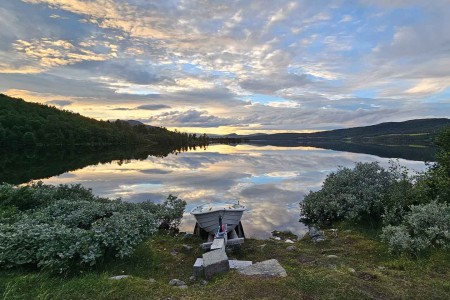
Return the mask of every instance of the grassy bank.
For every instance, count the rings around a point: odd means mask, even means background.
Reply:
[[[450,295],[450,252],[442,250],[431,251],[418,258],[399,257],[389,255],[386,247],[372,233],[338,228],[337,231],[325,231],[327,241],[316,244],[306,237],[292,244],[274,240],[247,240],[240,250],[229,253],[230,258],[257,261],[276,258],[288,272],[288,278],[262,278],[246,277],[233,270],[225,274],[216,277],[204,286],[199,281],[189,281],[195,257],[201,257],[200,240],[195,237],[185,238],[181,236],[175,237],[159,234],[141,244],[130,258],[100,263],[95,270],[63,277],[46,273],[21,270],[0,271],[0,296],[4,299],[212,299],[296,299],[445,299]],[[169,279],[177,278],[187,282],[189,288],[184,290],[168,285]],[[133,276],[119,280],[112,280],[108,277],[124,274]],[[193,250],[184,250],[184,244],[193,246]],[[148,278],[153,278],[157,282],[151,283]]]

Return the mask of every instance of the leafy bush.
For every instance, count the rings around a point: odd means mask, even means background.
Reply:
[[[10,200],[2,202],[8,204],[0,215],[0,266],[11,267],[23,265],[47,269],[53,271],[62,272],[77,267],[91,266],[106,257],[121,257],[129,256],[137,245],[145,238],[153,234],[164,223],[173,226],[178,225],[183,214],[186,203],[174,196],[170,196],[163,204],[143,203],[135,204],[95,197],[90,191],[79,186],[64,186],[54,187],[40,184],[22,187],[17,187],[9,185],[0,185],[0,198]],[[19,195],[25,195],[27,200],[19,202],[18,207],[10,204],[16,203],[10,199],[19,199]],[[35,207],[21,212],[17,207],[24,208]]]
[[[367,218],[376,219],[380,219],[384,211],[384,206],[389,196],[388,192],[396,179],[392,174],[383,168],[376,162],[370,163],[356,163],[354,169],[345,168],[341,167],[335,172],[328,175],[323,184],[322,189],[316,192],[310,192],[300,204],[302,212],[302,220],[308,223],[329,223],[341,220],[350,220],[359,221]]]
[[[430,247],[443,248],[450,248],[450,205],[446,203],[440,203],[435,200],[430,203],[421,205],[414,205],[410,207],[410,211],[404,217],[403,222],[397,226],[387,225],[383,230],[382,239],[388,243],[390,251],[396,253],[406,252],[416,254]]]
[[[80,185],[61,185],[57,187],[43,184],[42,182],[38,182],[23,186],[17,186],[5,183],[0,185],[0,206],[14,206],[21,211],[38,208],[38,207],[47,205],[55,201],[62,199],[80,200],[79,199],[94,201],[93,200],[102,201],[100,200],[107,201],[107,199],[102,199],[93,195],[91,190],[85,188]]]

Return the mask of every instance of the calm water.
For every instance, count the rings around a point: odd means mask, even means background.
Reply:
[[[113,198],[121,197],[124,201],[137,202],[148,200],[159,202],[170,194],[175,195],[189,203],[180,230],[191,232],[195,224],[193,217],[188,213],[194,206],[212,201],[238,200],[248,208],[243,217],[242,221],[247,237],[268,238],[272,230],[289,230],[299,235],[303,234],[306,228],[299,222],[299,203],[310,190],[318,190],[327,174],[341,166],[353,166],[354,162],[360,161],[364,162],[379,161],[383,165],[388,165],[388,159],[372,155],[304,147],[255,146],[241,144],[236,146],[222,145],[213,145],[208,148],[174,154],[170,154],[166,157],[144,156],[140,160],[134,159],[115,161],[88,166],[42,180],[48,184],[80,184],[93,190],[95,194]],[[426,167],[423,162],[400,159],[400,163],[415,170],[422,170]]]

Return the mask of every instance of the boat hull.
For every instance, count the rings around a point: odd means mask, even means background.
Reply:
[[[219,227],[219,217],[222,217],[222,224],[227,224],[227,231],[229,232],[233,230],[239,223],[243,214],[243,210],[220,210],[198,214],[194,214],[195,218],[196,218],[197,222],[201,228],[209,233],[214,234],[216,233]]]

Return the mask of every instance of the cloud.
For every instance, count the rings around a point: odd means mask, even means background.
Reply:
[[[44,39],[27,41],[23,40],[17,40],[13,45],[14,49],[20,53],[23,53],[30,59],[38,62],[39,67],[45,69],[53,67],[73,64],[84,61],[102,61],[107,60],[116,56],[115,51],[115,46],[106,42],[100,43],[80,43],[76,46],[70,42],[65,40],[53,40],[46,38],[42,38]],[[101,46],[105,48],[105,52],[94,52],[94,47],[98,47]]]
[[[197,127],[215,127],[219,126],[230,125],[234,123],[234,121],[228,118],[223,118],[216,116],[210,115],[205,111],[189,110],[187,111],[171,111],[159,114],[151,117],[144,121],[154,124],[165,124],[165,126]]]
[[[1,1],[0,6],[0,39],[0,90],[26,90],[32,99],[39,97],[41,102],[55,100],[72,101],[71,110],[99,119],[121,118],[147,120],[162,126],[178,127],[193,132],[201,128],[211,132],[215,129],[244,131],[324,129],[352,125],[363,125],[382,120],[449,115],[448,109],[438,108],[431,103],[448,103],[450,14],[448,0],[439,0],[431,2],[398,0],[384,1],[361,0],[350,4],[346,2],[332,3],[317,1],[211,1],[162,1],[152,2],[137,0],[26,0],[22,1]]]
[[[65,100],[50,100],[52,101],[47,101],[46,104],[53,105],[61,106],[62,107],[70,105],[75,102],[71,101]]]
[[[167,108],[171,108],[170,106],[162,104],[146,104],[148,105],[143,105],[136,107],[136,109],[149,110],[159,110]]]

